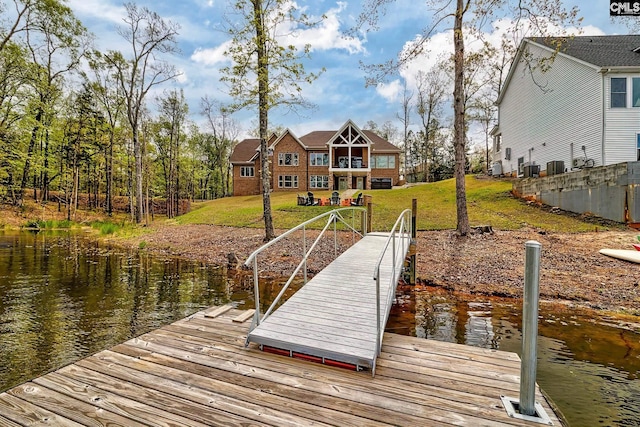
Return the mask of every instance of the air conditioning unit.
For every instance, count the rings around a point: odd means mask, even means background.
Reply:
[[[505,160],[510,160],[511,158],[511,149],[512,148],[508,147],[506,148],[505,149]]]
[[[578,168],[580,169],[584,167],[585,165],[585,159],[583,158],[574,158],[572,163],[573,167],[574,168]]]
[[[564,173],[564,162],[562,161],[550,161],[552,162],[547,162],[546,169],[547,174],[548,176],[560,174]]]
[[[533,165],[528,165],[524,167],[523,173],[525,178],[536,177],[540,176],[539,175],[539,165],[531,164]]]
[[[525,167],[529,166],[529,163],[527,162],[525,163],[520,163],[518,166],[518,171],[519,175],[525,174],[524,173]]]

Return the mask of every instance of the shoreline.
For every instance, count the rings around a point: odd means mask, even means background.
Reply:
[[[452,292],[510,298],[522,298],[524,266],[524,243],[529,240],[539,241],[542,246],[540,274],[540,298],[595,310],[636,316],[640,315],[640,265],[607,257],[598,253],[600,248],[630,248],[638,232],[633,230],[580,233],[554,233],[531,229],[513,231],[497,231],[460,238],[452,230],[438,231],[418,231],[416,277],[420,288],[438,287]],[[236,262],[241,264],[247,256],[262,244],[263,232],[260,228],[239,228],[208,225],[173,225],[153,224],[144,235],[127,238],[106,238],[111,242],[145,250],[162,256],[176,256],[200,262],[237,267]],[[293,262],[289,254],[296,242],[291,242],[289,246],[273,254],[265,270],[278,275]],[[311,270],[318,270],[331,261],[328,256],[315,256],[310,265]],[[351,238],[343,235],[344,244],[348,245]]]

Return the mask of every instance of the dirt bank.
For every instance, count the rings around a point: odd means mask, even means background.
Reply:
[[[422,286],[435,286],[459,292],[488,295],[521,297],[523,287],[524,245],[527,240],[536,240],[542,244],[541,274],[541,298],[598,309],[640,314],[640,265],[609,258],[599,254],[598,250],[605,247],[631,249],[631,243],[636,241],[637,231],[610,231],[574,234],[541,232],[531,229],[516,231],[499,231],[460,238],[452,231],[427,231],[418,233],[417,246],[417,275]],[[165,255],[174,255],[215,264],[228,264],[229,258],[244,261],[248,255],[262,244],[263,232],[259,229],[235,228],[204,225],[172,226],[156,224],[143,236],[127,240],[123,243],[136,247],[144,246],[146,250]],[[277,274],[295,261],[291,254],[294,241],[275,251],[265,269]],[[328,256],[314,259],[313,269],[317,269],[330,260]],[[351,238],[343,235],[344,244],[348,245]]]

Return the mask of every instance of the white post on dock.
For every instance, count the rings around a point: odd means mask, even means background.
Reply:
[[[526,241],[525,246],[524,298],[523,307],[522,332],[523,336],[522,351],[519,412],[524,415],[532,416],[536,415],[535,394],[537,363],[538,308],[539,298],[539,280],[541,245],[538,241]]]

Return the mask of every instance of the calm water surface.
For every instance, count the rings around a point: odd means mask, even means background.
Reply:
[[[592,313],[568,308],[561,305],[541,304],[539,315],[538,362],[537,382],[559,408],[572,427],[609,426],[640,426],[640,334],[627,327],[624,321],[596,316]],[[399,298],[400,303],[394,308],[388,327],[389,331],[426,338],[521,353],[521,322],[522,306],[512,301],[491,299],[469,301],[436,291],[425,291]]]
[[[203,308],[235,301],[242,309],[252,306],[252,294],[228,277],[224,269],[176,259],[164,260],[141,253],[108,247],[76,234],[60,233],[0,233],[0,391],[184,317]],[[540,312],[538,382],[561,410],[572,426],[640,426],[640,335],[617,320],[597,317],[590,313],[542,304]],[[399,297],[388,324],[388,331],[430,339],[434,339],[521,353],[521,306],[511,301],[480,298],[470,301],[433,290],[427,290]],[[261,295],[267,300],[270,289]]]
[[[221,269],[176,259],[162,260],[137,251],[129,252],[104,246],[76,234],[46,232],[36,233],[24,232],[20,233],[0,233],[0,390],[6,389],[49,371],[189,315],[203,308],[228,302],[231,296],[225,272]]]

